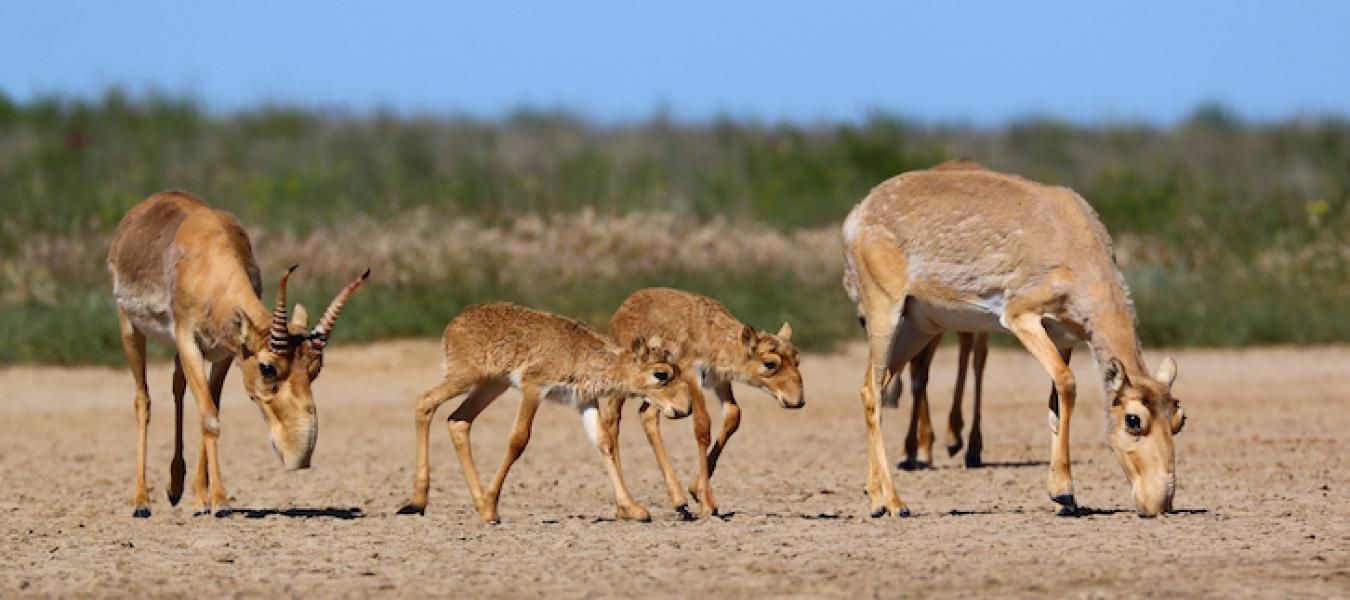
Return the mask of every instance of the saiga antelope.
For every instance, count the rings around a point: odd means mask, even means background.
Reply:
[[[217,516],[229,515],[228,496],[221,475],[217,449],[221,387],[232,363],[239,362],[245,389],[270,427],[272,446],[288,470],[308,468],[317,438],[317,414],[310,386],[322,368],[323,353],[346,299],[368,278],[369,271],[340,291],[312,331],[307,331],[307,312],[298,304],[288,325],[285,292],[290,270],[280,279],[275,310],[269,310],[260,299],[260,276],[247,235],[233,215],[212,209],[199,199],[175,190],[152,196],[131,209],[117,227],[107,260],[118,308],[121,339],[135,384],[135,406],[138,423],[137,468],[133,501],[135,518],[151,515],[145,479],[147,432],[150,415],[150,399],[145,373],[147,336],[177,350],[173,380],[175,404],[175,441],[167,499],[175,506],[182,495],[185,466],[182,454],[183,393],[189,387],[197,403],[201,430],[201,445],[193,487],[196,514],[206,513],[208,487],[211,511]],[[212,365],[209,377],[204,366],[208,361]]]
[[[484,522],[498,523],[498,498],[508,472],[528,444],[537,407],[546,397],[572,404],[579,411],[585,431],[602,456],[615,491],[619,519],[650,521],[650,513],[634,500],[623,482],[615,439],[600,418],[599,401],[608,396],[639,396],[657,403],[670,419],[689,415],[689,398],[678,366],[668,360],[659,340],[635,339],[627,351],[582,322],[506,303],[489,303],[469,307],[447,326],[443,338],[445,376],[440,383],[419,396],[416,407],[417,456],[412,498],[398,514],[424,514],[429,490],[429,428],[438,406],[453,398],[466,394],[465,400],[449,417],[450,435],[477,511]],[[505,456],[492,482],[484,489],[471,453],[470,430],[476,417],[509,387],[516,387],[523,395]]]
[[[692,423],[699,459],[697,479],[690,484],[689,493],[700,503],[702,516],[717,514],[717,506],[709,482],[721,454],[740,423],[740,408],[732,392],[732,381],[738,381],[760,388],[775,397],[784,408],[798,409],[804,406],[802,378],[798,369],[798,352],[791,342],[792,329],[786,322],[776,335],[757,331],[739,321],[718,301],[701,295],[667,288],[647,288],[631,294],[610,319],[610,336],[621,345],[631,344],[641,339],[662,339],[678,363],[691,395]],[[668,494],[676,511],[686,518],[691,518],[683,489],[671,466],[661,438],[658,415],[645,402],[639,409],[643,427],[665,478]],[[700,388],[713,389],[721,404],[723,416],[721,432],[711,449],[710,417]],[[613,398],[604,411],[607,423],[616,439],[623,398]]]
[[[1057,391],[1049,411],[1052,445],[1047,490],[1066,515],[1076,511],[1069,455],[1069,428],[1076,397],[1075,378],[1066,361],[1076,342],[1088,341],[1103,375],[1109,443],[1131,483],[1136,509],[1141,515],[1153,516],[1170,509],[1175,489],[1173,437],[1185,421],[1178,400],[1170,393],[1178,368],[1169,356],[1152,376],[1146,371],[1134,325],[1135,316],[1125,283],[1115,263],[1109,236],[1088,204],[1073,191],[983,170],[930,170],[905,173],[878,185],[851,211],[843,226],[847,285],[866,320],[869,356],[861,394],[866,418],[869,466],[868,492],[873,516],[908,513],[890,475],[880,428],[879,394],[893,375],[943,331],[1011,332],[1048,372]]]

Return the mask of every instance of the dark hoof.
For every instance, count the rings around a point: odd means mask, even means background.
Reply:
[[[911,512],[907,507],[903,507],[897,514],[898,517],[903,518],[908,518],[912,516]]]
[[[1058,516],[1078,516],[1078,509],[1073,494],[1067,493],[1051,497],[1053,501],[1061,506]]]
[[[134,509],[133,518],[149,518],[151,515],[151,510],[147,507],[138,507]]]
[[[173,506],[177,506],[181,499],[182,495],[181,491],[175,494],[174,492],[170,491],[167,495],[169,503]]]
[[[965,464],[966,468],[981,468],[984,466],[981,457],[977,455],[973,456],[968,453],[965,458]]]
[[[945,445],[950,457],[954,457],[963,448],[963,444],[959,443],[950,443]]]
[[[413,515],[424,516],[425,512],[425,507],[419,507],[412,504],[407,504],[400,508],[399,508],[396,514],[401,515]]]
[[[193,516],[196,517],[209,516],[211,513],[209,509],[204,508],[193,512]]]
[[[226,518],[231,516],[234,512],[231,508],[225,507],[215,511],[213,515],[217,518]]]
[[[908,459],[897,464],[898,469],[906,471],[913,471],[930,469],[931,467],[930,463],[923,461]]]
[[[693,521],[697,519],[691,512],[687,504],[683,504],[675,508],[675,510],[682,521]]]
[[[881,518],[887,516],[889,513],[889,509],[882,507],[875,510],[870,513],[871,518]]]

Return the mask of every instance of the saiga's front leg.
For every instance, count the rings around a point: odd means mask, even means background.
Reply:
[[[1042,325],[1040,313],[1024,313],[1010,320],[1010,328],[1018,339],[1046,370],[1054,383],[1058,400],[1058,413],[1051,411],[1049,417],[1052,430],[1052,446],[1050,470],[1047,479],[1047,489],[1053,501],[1062,506],[1060,515],[1074,515],[1077,511],[1070,465],[1069,442],[1069,427],[1075,402],[1076,385],[1074,376]]]
[[[577,407],[580,413],[584,428],[589,438],[601,453],[605,466],[614,488],[617,507],[617,515],[619,519],[627,520],[650,521],[650,513],[634,499],[624,483],[615,452],[615,440],[602,422],[599,409],[596,400],[592,399],[578,403]]]
[[[668,496],[675,511],[685,520],[690,520],[694,518],[689,509],[682,486],[672,466],[660,432],[660,410],[649,402],[643,401],[639,408],[639,415],[642,426],[663,476]]]
[[[221,475],[218,453],[218,440],[220,433],[218,408],[205,371],[203,355],[196,343],[193,332],[187,328],[180,328],[175,334],[180,362],[188,386],[197,403],[199,412],[205,469],[201,469],[202,463],[199,459],[198,481],[193,483],[197,493],[195,500],[197,513],[206,512],[206,501],[204,494],[205,479],[209,478],[211,512],[218,517],[228,516],[231,512],[228,503],[228,496]]]
[[[698,471],[695,481],[691,484],[690,491],[695,500],[701,504],[701,516],[705,517],[716,515],[718,511],[717,503],[713,495],[709,480],[711,475],[707,459],[711,442],[710,419],[698,378],[694,377],[691,369],[686,371],[686,381],[691,394],[692,418],[692,426],[697,449]]]

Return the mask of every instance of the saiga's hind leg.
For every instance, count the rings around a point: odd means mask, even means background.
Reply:
[[[952,403],[950,408],[946,434],[946,446],[949,456],[955,456],[964,446],[962,433],[964,425],[962,411],[962,405],[969,361],[973,344],[974,334],[962,332],[957,334],[959,343],[958,354],[957,373],[954,388]]]
[[[150,417],[150,399],[146,377],[146,337],[135,328],[120,307],[118,312],[121,341],[128,360],[128,365],[133,377],[135,388],[134,406],[138,427],[137,450],[137,462],[133,495],[133,518],[146,518],[150,516],[149,500],[145,476],[148,428]]]
[[[741,419],[741,410],[734,396],[731,381],[721,381],[715,384],[714,390],[719,400],[723,414],[722,428],[718,439],[708,454],[708,466],[709,478],[714,473],[720,457],[732,435],[738,430]]]
[[[912,389],[914,403],[905,443],[906,459],[897,466],[905,470],[912,470],[928,468],[933,464],[931,451],[934,438],[931,424],[929,405],[926,389],[932,362],[941,339],[940,335],[935,337],[910,362]],[[899,365],[892,367],[893,372],[899,374]],[[898,375],[892,379],[899,380]]]
[[[974,395],[971,428],[968,445],[965,456],[965,465],[969,468],[977,468],[983,466],[982,457],[982,411],[983,379],[988,349],[988,333],[980,333],[975,337],[973,352],[974,384]]]
[[[412,497],[409,502],[398,510],[398,514],[424,514],[429,494],[429,436],[430,424],[437,409],[448,400],[470,391],[475,378],[458,374],[450,374],[435,386],[419,395],[415,409],[416,459]],[[493,384],[485,384],[471,392],[469,397],[450,417],[451,436],[462,463],[466,452],[461,452],[460,444],[456,437],[456,423],[463,423],[464,442],[467,447],[468,429],[473,419],[505,386],[498,386],[497,394],[489,395],[480,392]],[[481,495],[481,484],[475,471],[469,483],[476,505]],[[468,458],[468,466],[473,467],[471,454]],[[469,471],[466,467],[466,478]]]
[[[481,505],[477,501],[480,517],[487,523],[499,523],[498,506],[501,489],[512,466],[520,457],[530,440],[534,418],[541,400],[542,387],[526,384],[521,387],[522,399],[505,455],[494,478],[481,495]],[[594,426],[599,429],[604,429],[600,422],[597,408]],[[467,446],[467,435],[465,441]]]

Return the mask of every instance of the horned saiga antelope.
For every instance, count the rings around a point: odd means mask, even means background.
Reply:
[[[416,408],[417,455],[412,498],[398,514],[424,514],[429,490],[429,425],[439,405],[462,395],[466,398],[449,417],[450,435],[476,509],[484,523],[499,523],[498,499],[507,474],[528,443],[536,411],[545,397],[571,404],[579,411],[586,434],[601,453],[615,492],[619,519],[650,521],[650,513],[633,499],[622,479],[615,439],[602,421],[598,402],[609,396],[637,396],[657,403],[668,418],[680,418],[689,414],[689,398],[679,367],[670,361],[658,340],[635,339],[626,350],[581,321],[505,303],[490,303],[469,307],[447,326],[443,338],[445,376],[440,383],[419,396]],[[493,479],[484,490],[472,454],[470,431],[475,418],[510,386],[520,390],[522,397],[507,451]]]
[[[700,503],[703,516],[716,514],[717,506],[709,482],[727,442],[740,426],[741,410],[732,392],[732,381],[739,381],[761,389],[774,396],[783,408],[798,409],[804,406],[802,378],[798,369],[799,353],[791,342],[792,328],[785,322],[777,334],[759,332],[737,320],[720,302],[702,295],[666,288],[647,288],[631,294],[611,318],[609,335],[622,345],[632,344],[641,339],[662,339],[678,363],[691,395],[692,424],[699,457],[698,474],[688,491]],[[663,473],[669,496],[676,511],[686,518],[691,518],[683,489],[670,463],[661,438],[658,414],[645,403],[639,408],[643,427]],[[711,448],[710,418],[700,388],[712,389],[721,403],[723,418],[721,432]],[[607,423],[616,436],[622,403],[620,398],[610,402],[605,411]]]
[[[137,469],[133,501],[135,518],[151,515],[145,479],[147,429],[150,417],[150,399],[145,372],[147,337],[176,349],[173,389],[175,401],[175,441],[168,498],[174,506],[181,499],[185,469],[183,457],[183,394],[189,388],[199,408],[201,444],[193,486],[196,514],[206,513],[207,507],[218,516],[229,515],[228,496],[222,479],[217,448],[220,429],[218,414],[223,382],[232,363],[239,362],[245,389],[270,427],[272,446],[287,469],[308,468],[317,438],[317,415],[310,385],[321,372],[324,351],[346,300],[369,276],[369,270],[338,293],[313,330],[307,330],[307,311],[298,304],[289,319],[285,297],[288,272],[280,278],[275,309],[269,310],[260,299],[260,275],[248,237],[236,219],[183,192],[171,191],[154,195],[131,209],[117,227],[107,260],[118,308],[121,339],[135,383],[135,406],[138,423]]]
[[[873,516],[908,513],[890,475],[880,428],[879,394],[893,375],[943,331],[1011,332],[1048,372],[1055,387],[1049,414],[1052,444],[1047,490],[1065,513],[1076,512],[1069,451],[1069,428],[1076,397],[1075,378],[1067,363],[1070,351],[1079,340],[1089,342],[1101,371],[1105,389],[1108,441],[1132,486],[1137,511],[1150,517],[1170,509],[1175,489],[1173,437],[1185,420],[1171,389],[1178,369],[1169,356],[1152,375],[1145,368],[1135,328],[1135,313],[1106,231],[1087,202],[1069,189],[1043,185],[1013,176],[982,170],[928,170],[905,173],[880,184],[850,213],[843,226],[847,285],[865,319],[870,352],[861,393],[866,419],[869,467],[868,490]]]

